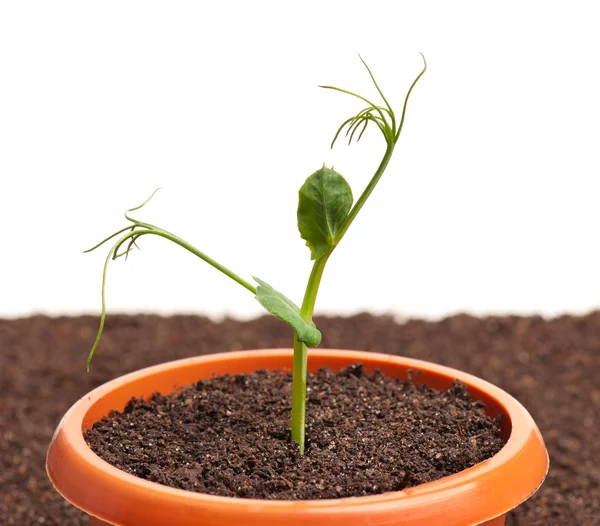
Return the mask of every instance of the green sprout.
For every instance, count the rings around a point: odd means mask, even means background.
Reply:
[[[404,124],[408,100],[415,85],[428,68],[425,58],[422,53],[423,68],[411,85],[405,97],[401,115],[399,120],[377,83],[373,74],[364,60],[360,58],[384,104],[379,106],[366,98],[350,91],[331,86],[320,87],[348,94],[366,103],[367,107],[341,124],[331,143],[332,148],[344,130],[350,145],[355,137],[359,142],[369,124],[374,123],[382,133],[387,145],[384,155],[375,173],[355,204],[351,189],[344,177],[332,169],[324,166],[308,177],[300,189],[297,216],[299,233],[309,248],[314,262],[300,307],[280,292],[257,277],[252,277],[257,285],[252,284],[179,237],[157,226],[132,218],[128,213],[141,209],[156,194],[157,190],[142,204],[126,211],[125,217],[131,224],[116,232],[85,252],[90,252],[117,237],[105,260],[102,281],[102,309],[97,337],[87,358],[87,368],[89,372],[91,360],[102,336],[106,315],[105,291],[108,266],[110,261],[123,257],[127,258],[142,236],[155,235],[166,239],[184,248],[226,275],[253,294],[258,302],[270,313],[291,326],[294,332],[292,381],[292,405],[291,434],[292,440],[298,443],[300,454],[304,453],[305,443],[306,388],[308,348],[318,346],[321,340],[321,334],[312,320],[318,290],[326,263],[376,186],[388,165]]]

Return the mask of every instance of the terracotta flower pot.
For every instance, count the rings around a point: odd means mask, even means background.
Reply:
[[[144,369],[106,383],[82,398],[64,416],[52,439],[47,458],[47,472],[56,489],[72,504],[88,513],[91,525],[196,526],[237,526],[241,525],[274,526],[316,525],[341,526],[363,525],[448,526],[503,526],[505,514],[531,496],[541,484],[548,470],[548,456],[540,433],[531,417],[521,404],[502,390],[480,379],[453,369],[417,360],[365,352],[330,350],[310,350],[309,369],[313,371],[325,366],[337,371],[359,360],[368,372],[378,367],[385,375],[406,379],[406,369],[420,369],[419,381],[439,389],[447,389],[455,378],[468,385],[473,397],[484,402],[491,417],[502,414],[502,433],[507,445],[495,456],[471,468],[440,480],[401,491],[365,497],[307,501],[269,501],[220,497],[174,489],[144,480],[119,470],[99,458],[86,445],[81,432],[113,410],[122,410],[132,396],[149,395],[157,391],[167,395],[182,386],[216,374],[250,372],[260,369],[291,369],[292,350],[266,350],[225,353],[176,361]]]

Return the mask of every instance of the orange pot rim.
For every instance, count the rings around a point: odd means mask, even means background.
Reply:
[[[491,458],[459,473],[405,490],[369,496],[334,499],[288,501],[222,497],[176,489],[141,479],[120,470],[101,459],[85,443],[82,430],[90,425],[89,417],[95,405],[119,389],[125,389],[139,381],[168,375],[173,378],[185,371],[218,366],[221,373],[228,370],[282,369],[272,364],[291,363],[292,349],[270,349],[266,350],[228,352],[173,361],[142,369],[107,382],[84,396],[71,407],[60,422],[51,441],[46,462],[47,473],[58,492],[69,501],[90,515],[117,525],[134,524],[132,506],[145,516],[143,523],[148,526],[170,524],[192,525],[204,520],[209,524],[300,524],[310,524],[327,516],[327,524],[396,524],[383,518],[401,515],[406,526],[421,524],[449,526],[480,523],[502,515],[530,497],[543,482],[548,470],[549,460],[540,432],[526,409],[512,396],[489,382],[458,370],[428,362],[404,357],[360,351],[313,349],[309,350],[309,368],[313,370],[325,364],[335,370],[355,362],[362,362],[368,370],[373,368],[423,371],[426,379],[439,378],[446,382],[456,379],[499,405],[511,423],[510,435],[503,449]],[[130,390],[123,400],[145,394]],[[171,390],[194,381],[174,382]]]

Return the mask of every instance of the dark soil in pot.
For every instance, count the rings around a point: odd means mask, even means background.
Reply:
[[[350,317],[318,317],[315,321],[324,334],[323,347],[350,348],[400,355],[436,362],[479,376],[508,391],[525,405],[542,431],[550,455],[551,469],[542,487],[533,497],[508,514],[507,526],[600,526],[600,439],[600,311],[581,316],[563,316],[546,321],[540,317],[499,316],[480,318],[459,314],[434,323],[415,319],[400,324],[391,317],[362,314]],[[243,322],[227,319],[218,323],[199,316],[112,316],[108,318],[102,348],[96,353],[91,374],[85,374],[85,359],[98,327],[98,316],[52,318],[43,316],[0,321],[0,525],[33,525],[88,526],[86,515],[63,500],[53,489],[44,470],[45,455],[52,433],[65,412],[75,401],[100,384],[137,369],[175,359],[230,350],[290,347],[290,335],[283,323],[268,317]]]
[[[123,412],[117,412],[97,423],[86,434],[86,441],[101,458],[125,471],[142,478],[177,488],[223,496],[263,499],[319,499],[361,496],[399,490],[454,474],[489,458],[503,447],[498,428],[485,413],[483,404],[472,400],[463,385],[457,383],[445,393],[409,382],[399,382],[385,377],[377,371],[372,375],[364,374],[359,363],[339,373],[324,369],[308,377],[307,447],[305,456],[299,456],[297,445],[290,440],[291,375],[278,372],[259,371],[253,374],[229,375],[203,380],[169,396],[153,395],[152,400],[132,399]]]

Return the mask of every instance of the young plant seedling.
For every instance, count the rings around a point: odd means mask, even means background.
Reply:
[[[91,252],[113,238],[118,237],[107,256],[104,265],[102,283],[102,312],[97,336],[87,360],[88,372],[92,357],[100,341],[106,316],[105,293],[107,270],[110,261],[122,257],[126,258],[142,236],[153,235],[164,238],[184,248],[223,273],[252,293],[261,305],[270,313],[291,326],[294,332],[293,352],[291,437],[298,443],[300,453],[304,454],[305,444],[306,380],[308,347],[317,346],[321,340],[321,334],[312,321],[317,294],[326,263],[378,183],[390,160],[404,124],[408,100],[415,85],[428,68],[423,54],[423,68],[411,85],[405,97],[401,114],[398,118],[377,83],[366,62],[361,59],[383,103],[379,106],[366,98],[350,91],[331,86],[320,87],[348,94],[365,102],[367,106],[356,115],[344,121],[337,131],[331,144],[332,148],[344,130],[349,144],[355,139],[359,141],[371,122],[381,131],[386,143],[386,150],[376,172],[354,205],[351,188],[343,176],[332,169],[324,166],[311,175],[300,188],[297,217],[300,234],[309,248],[314,262],[300,307],[264,281],[254,276],[255,286],[179,237],[155,225],[134,219],[128,213],[141,209],[154,195],[156,191],[140,206],[127,210],[125,217],[131,224],[116,232],[85,252]]]

